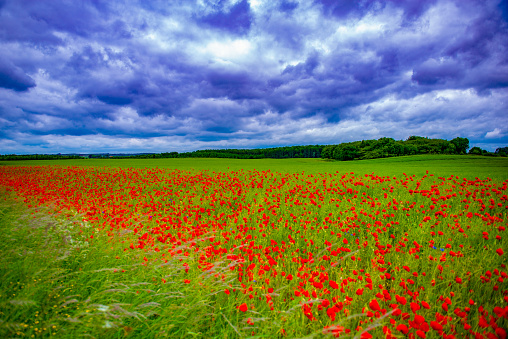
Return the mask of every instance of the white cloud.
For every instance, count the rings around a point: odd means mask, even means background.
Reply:
[[[183,133],[196,130],[201,127],[202,123],[191,116],[180,119],[173,116],[168,116],[160,114],[153,116],[140,116],[136,110],[131,107],[126,106],[118,109],[112,113],[110,119],[102,118],[90,122],[90,126],[94,126],[119,133],[133,133],[137,134],[144,133],[148,134],[155,133]]]
[[[493,129],[495,130],[486,133],[485,138],[491,139],[494,138],[499,138],[504,136],[504,133],[502,133],[501,129],[497,128]]]
[[[202,53],[208,54],[212,57],[228,61],[236,61],[237,59],[241,59],[247,56],[252,49],[252,45],[248,40],[244,39],[238,39],[234,40],[211,41],[203,48],[201,50]]]

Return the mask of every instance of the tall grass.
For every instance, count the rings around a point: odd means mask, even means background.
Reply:
[[[0,202],[0,230],[2,237],[0,244],[0,338],[17,337],[21,338],[46,337],[69,338],[89,337],[94,338],[131,338],[186,337],[228,338],[235,337],[249,325],[240,322],[238,311],[221,292],[233,283],[230,267],[219,261],[213,270],[202,272],[199,276],[186,274],[178,256],[172,257],[162,264],[150,262],[150,253],[124,256],[124,245],[96,233],[91,242],[91,226],[82,220],[82,216],[76,215],[70,219],[59,216],[44,208],[30,209],[10,198]],[[253,318],[264,319],[262,314],[251,310]],[[179,249],[186,250],[188,245],[183,243]],[[203,289],[196,281],[206,285],[208,289]],[[193,283],[186,284],[184,280],[191,278]],[[215,279],[219,273],[223,279]],[[274,329],[268,326],[268,333]]]

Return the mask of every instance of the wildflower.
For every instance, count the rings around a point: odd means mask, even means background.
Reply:
[[[418,337],[422,338],[426,338],[426,334],[422,331],[421,330],[417,330],[416,333]]]
[[[403,333],[403,334],[407,334],[409,330],[408,331],[408,327],[404,324],[399,324],[396,328],[396,330]]]
[[[237,307],[241,312],[246,312],[248,309],[248,307],[246,303],[245,303],[241,304],[241,305]]]
[[[372,310],[377,311],[381,310],[381,309],[377,300],[375,299],[373,299],[369,304],[369,306]]]
[[[407,301],[406,298],[398,295],[396,295],[396,299],[399,304],[406,305]]]
[[[420,307],[418,303],[411,302],[410,305],[410,307],[414,314],[415,312],[416,314],[416,311],[420,310]]]
[[[323,284],[319,282],[313,282],[313,286],[318,289],[321,289],[323,286]]]
[[[435,321],[431,321],[430,324],[431,327],[436,331],[441,331],[443,328],[443,326],[439,323]]]

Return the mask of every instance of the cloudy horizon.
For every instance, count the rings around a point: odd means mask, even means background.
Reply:
[[[286,0],[282,1],[252,0],[123,1],[117,0],[66,1],[0,0],[0,154],[55,153],[103,153],[183,152],[201,149],[273,147],[299,145],[329,144],[385,137],[401,140],[413,135],[450,140],[458,136],[468,138],[471,144],[491,151],[508,145],[508,4],[501,0],[392,0],[380,1]]]

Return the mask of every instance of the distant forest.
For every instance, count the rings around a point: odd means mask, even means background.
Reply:
[[[397,140],[385,137],[378,139],[366,140],[330,145],[319,145],[293,146],[257,149],[233,149],[199,150],[191,152],[180,153],[176,152],[134,154],[136,155],[101,153],[103,154],[71,155],[60,154],[54,155],[41,154],[29,155],[0,155],[0,160],[46,160],[67,159],[100,158],[116,159],[123,158],[135,159],[172,158],[221,158],[244,159],[256,159],[271,158],[275,159],[294,158],[316,158],[331,159],[340,161],[382,158],[408,155],[429,154],[468,154],[490,156],[508,156],[508,147],[499,148],[494,152],[489,152],[478,147],[474,147],[469,150],[469,139],[458,137],[449,141],[442,139],[434,139],[417,136],[412,136],[405,140]]]
[[[469,144],[469,139],[458,137],[449,141],[442,139],[433,139],[416,136],[412,136],[404,141],[401,140],[397,141],[392,138],[381,138],[377,140],[365,140],[325,146],[321,155],[325,159],[345,160],[364,159],[370,159],[422,154],[466,154]]]

